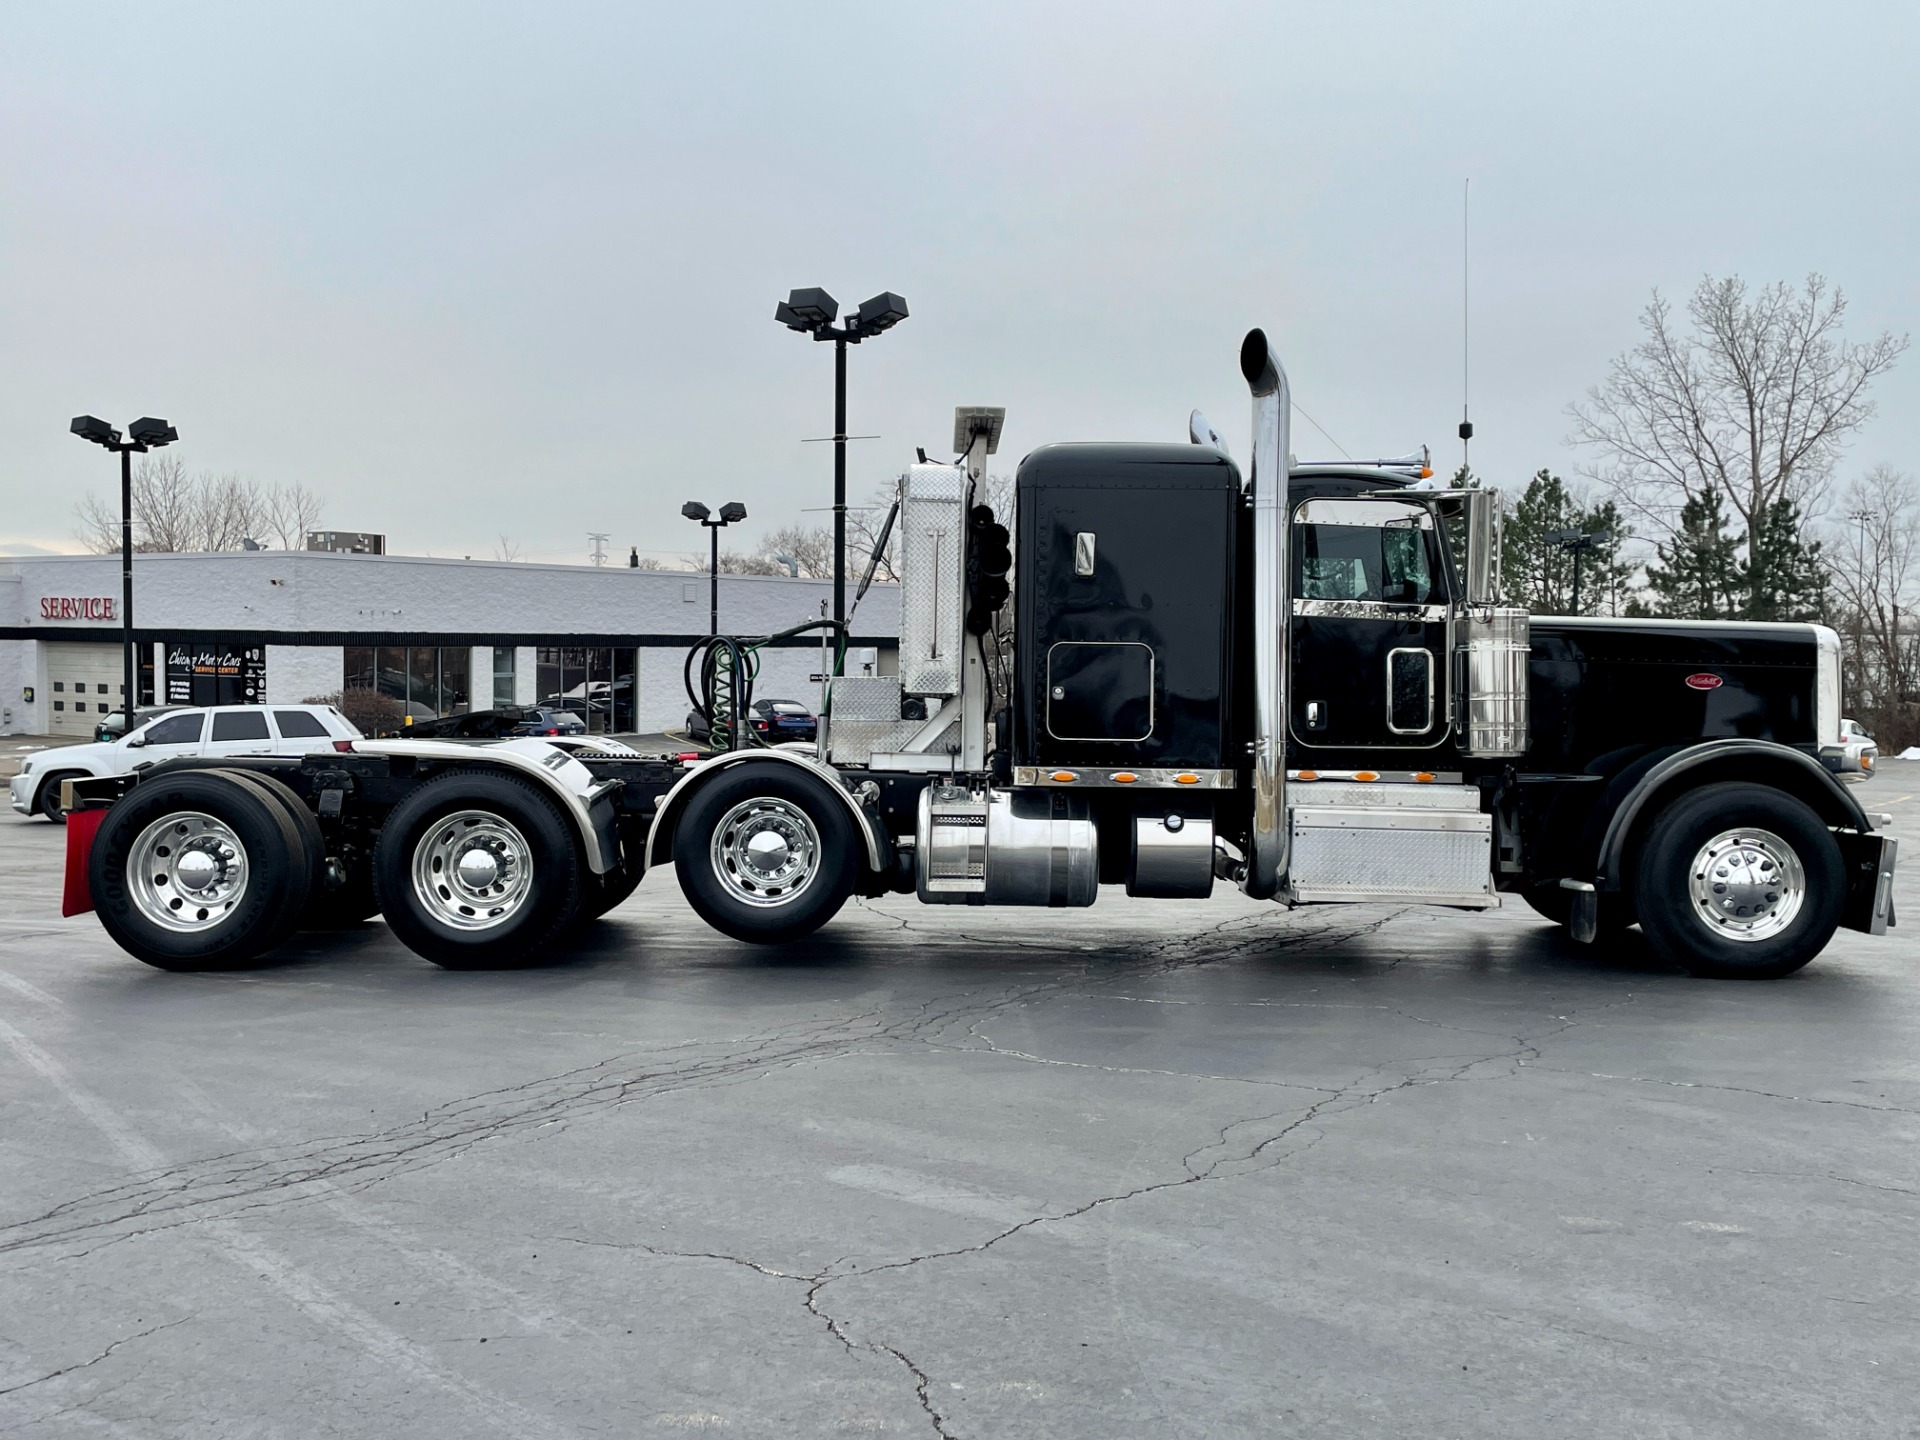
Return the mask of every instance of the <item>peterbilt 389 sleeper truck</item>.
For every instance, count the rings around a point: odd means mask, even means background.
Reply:
[[[1529,617],[1499,599],[1497,494],[1437,487],[1421,464],[1293,464],[1286,373],[1256,330],[1239,357],[1254,409],[1249,474],[1196,412],[1189,444],[1062,444],[1037,449],[1018,466],[1010,534],[978,499],[1001,412],[960,411],[953,464],[915,464],[900,481],[897,516],[902,611],[898,675],[836,679],[816,743],[765,747],[735,717],[746,712],[754,641],[710,642],[691,690],[722,749],[698,761],[565,751],[538,741],[366,740],[293,760],[170,762],[124,778],[76,783],[69,868],[114,939],[142,961],[173,969],[242,964],[296,929],[382,914],[405,943],[440,965],[469,969],[527,962],[624,899],[649,869],[671,861],[691,905],[718,930],[747,941],[788,942],[828,922],[852,896],[912,892],[928,904],[1088,906],[1107,884],[1139,897],[1200,899],[1226,887],[1287,905],[1363,902],[1492,908],[1511,895],[1591,943],[1639,923],[1656,953],[1700,976],[1776,977],[1807,963],[1841,925],[1879,935],[1892,921],[1894,846],[1825,763],[1841,738],[1837,638],[1819,626]]]

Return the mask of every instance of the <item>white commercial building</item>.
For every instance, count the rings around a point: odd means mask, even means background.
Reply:
[[[695,572],[294,551],[135,556],[134,620],[141,704],[289,703],[365,684],[398,698],[415,718],[571,699],[598,730],[652,732],[678,727],[688,714],[682,669],[690,645],[708,633],[709,579]],[[0,557],[0,734],[90,734],[102,716],[121,707],[122,675],[119,556]],[[719,580],[719,629],[736,636],[766,635],[820,617],[832,598],[830,580],[724,575]],[[875,584],[854,615],[848,672],[895,673],[899,607],[897,587]],[[764,651],[755,694],[817,703],[821,649],[818,633]]]

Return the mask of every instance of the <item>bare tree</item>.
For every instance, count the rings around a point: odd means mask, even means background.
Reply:
[[[1920,741],[1920,627],[1915,623],[1920,604],[1920,483],[1883,464],[1852,483],[1842,495],[1843,512],[1827,542],[1834,624],[1841,636],[1847,706],[1874,733],[1884,749],[1894,753]]]
[[[264,525],[280,543],[281,548],[289,550],[303,549],[309,532],[318,526],[324,511],[324,501],[300,482],[271,490],[266,498]]]
[[[1885,332],[1861,344],[1848,343],[1840,334],[1847,305],[1843,293],[1815,273],[1799,291],[1782,282],[1752,292],[1739,277],[1703,278],[1686,306],[1692,329],[1684,334],[1666,301],[1656,292],[1641,319],[1644,339],[1613,361],[1607,380],[1569,410],[1577,425],[1572,440],[1599,453],[1599,463],[1585,470],[1664,534],[1672,534],[1684,504],[1715,490],[1746,523],[1747,583],[1754,598],[1770,595],[1767,526],[1818,498],[1847,440],[1874,414],[1866,391],[1907,349],[1908,340]]]
[[[520,560],[523,547],[511,539],[504,533],[500,533],[494,549],[494,558],[499,561],[510,562]]]
[[[778,558],[783,555],[790,556],[794,562],[794,572],[808,578],[830,578],[832,574],[832,534],[827,528],[790,525],[773,530],[761,542],[758,553],[774,560],[778,568],[775,573],[786,572],[786,563]]]
[[[144,553],[185,553],[242,549],[243,541],[277,535],[285,549],[303,546],[305,526],[319,517],[320,501],[302,486],[267,489],[240,476],[189,472],[176,456],[148,454],[134,464],[130,488],[134,549]],[[76,507],[80,538],[91,550],[106,554],[121,548],[121,518],[116,504],[90,493]]]

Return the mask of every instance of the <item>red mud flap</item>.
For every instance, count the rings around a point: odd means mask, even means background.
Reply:
[[[88,875],[91,848],[97,831],[108,812],[105,808],[73,810],[68,816],[66,825],[67,845],[62,911],[63,918],[91,911],[95,908],[91,895]]]

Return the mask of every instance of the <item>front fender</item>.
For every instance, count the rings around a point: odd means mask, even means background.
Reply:
[[[675,783],[657,807],[643,852],[645,870],[671,858],[671,842],[680,806],[689,793],[720,770],[749,761],[767,761],[795,765],[822,779],[847,807],[865,841],[870,870],[879,871],[883,865],[883,843],[872,818],[846,789],[837,770],[813,758],[791,751],[774,749],[754,749],[729,752],[701,763]]]
[[[1748,780],[1782,789],[1811,805],[1828,826],[1868,834],[1874,828],[1850,791],[1815,757],[1777,742],[1753,739],[1721,739],[1687,747],[1654,764],[1620,802],[1609,818],[1598,854],[1597,872],[1602,890],[1621,889],[1623,868],[1644,819],[1651,819],[1667,799],[1702,784],[1725,780]]]

